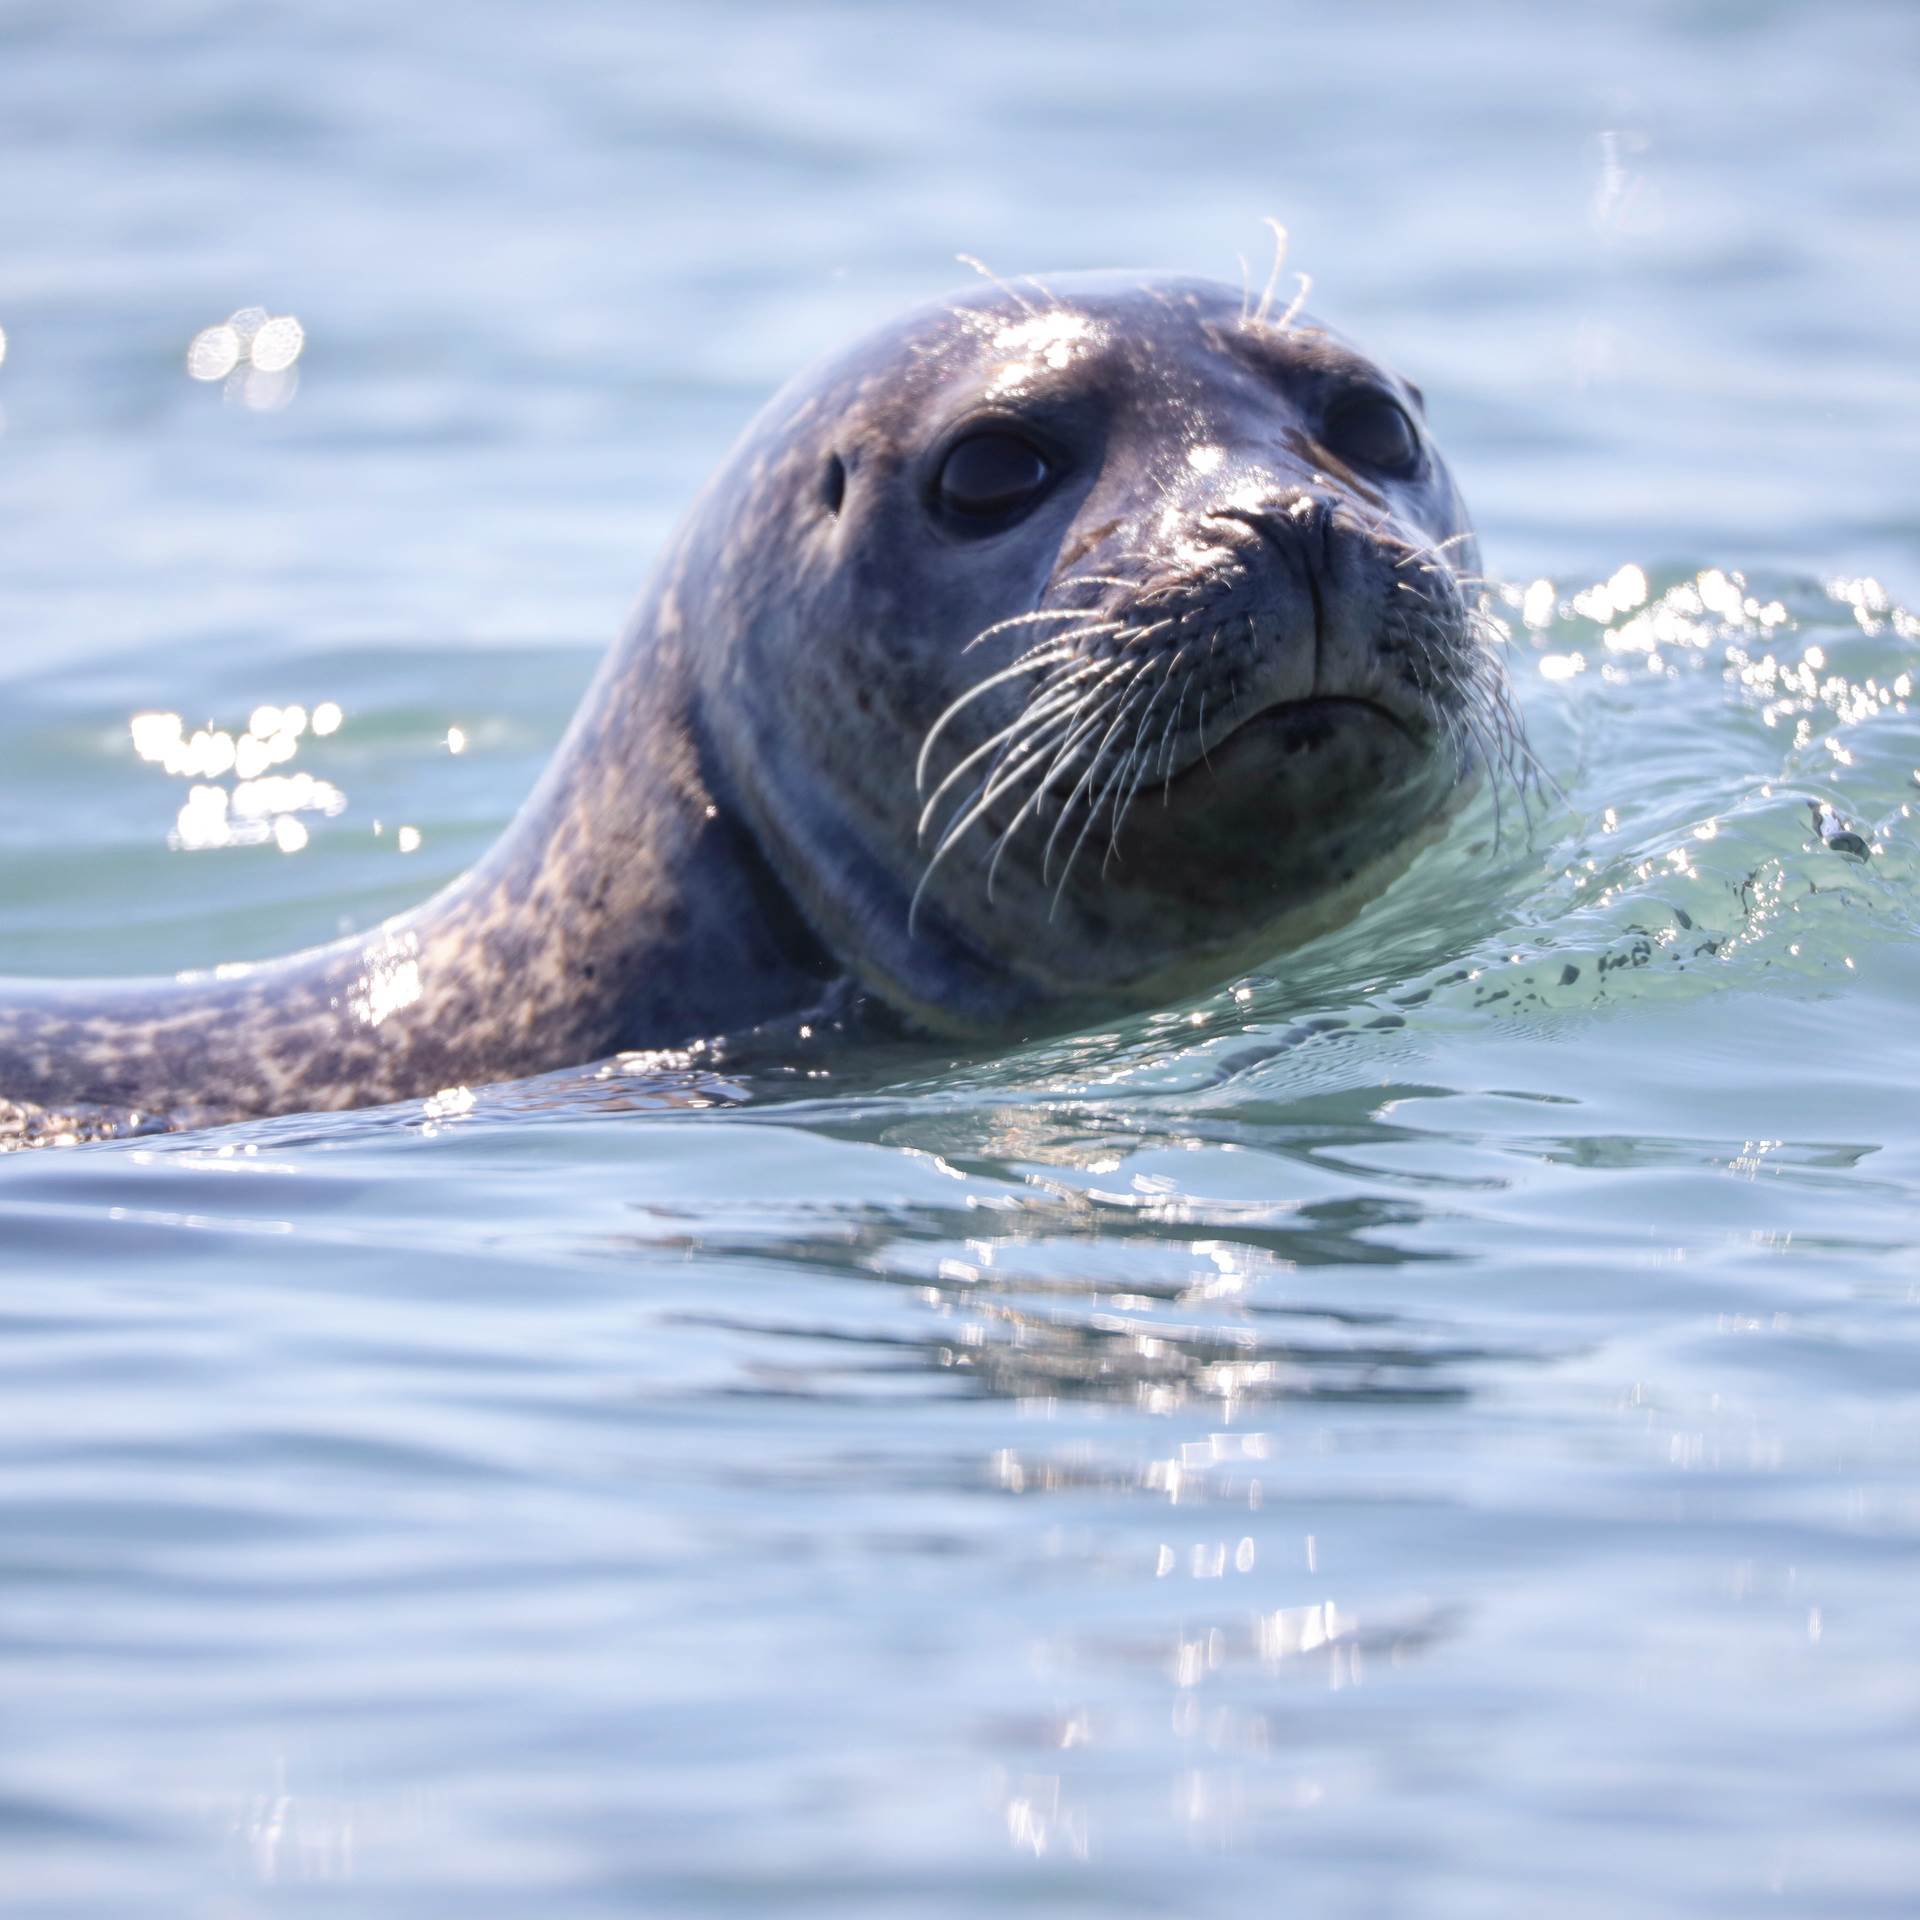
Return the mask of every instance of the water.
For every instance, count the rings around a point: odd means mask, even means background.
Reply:
[[[1895,6],[1243,10],[522,6],[0,5],[0,11],[0,968],[151,971],[272,952],[372,923],[461,869],[513,810],[681,507],[764,392],[808,356],[953,279],[963,247],[1007,271],[1148,261],[1233,275],[1278,214],[1324,314],[1419,378],[1509,596],[1515,682],[1565,798],[1525,837],[1477,815],[1355,929],[1189,1008],[997,1058],[914,1050],[739,1075],[626,1073],[578,1087],[6,1160],[0,1167],[0,1886],[21,1914],[1235,1913],[1906,1914],[1920,1870],[1920,1682],[1910,1653],[1920,1498],[1916,641],[1916,14]],[[136,713],[241,734],[258,708],[292,788],[224,845],[183,775],[134,751]],[[182,372],[193,334],[257,303],[307,327],[291,403],[258,409]]]

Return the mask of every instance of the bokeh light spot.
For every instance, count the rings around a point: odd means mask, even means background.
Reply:
[[[223,323],[203,330],[194,337],[187,351],[187,371],[193,379],[204,383],[224,380],[238,364],[241,357],[241,339],[232,326]]]
[[[306,347],[305,326],[293,315],[272,315],[264,306],[239,309],[225,321],[202,329],[189,344],[186,360],[189,376],[204,383],[225,382],[225,399],[253,411],[276,411],[288,405],[298,390],[299,374],[295,364]]]
[[[270,319],[255,333],[250,345],[250,358],[254,367],[265,373],[276,373],[289,369],[300,356],[305,344],[304,328],[297,318],[287,315]]]

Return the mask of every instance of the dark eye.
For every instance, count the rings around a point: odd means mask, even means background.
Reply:
[[[1336,402],[1325,419],[1321,439],[1327,450],[1343,461],[1385,473],[1403,475],[1411,473],[1419,461],[1420,445],[1418,434],[1405,410],[1385,393],[1366,392]]]
[[[1021,516],[1039,501],[1053,481],[1053,471],[1046,457],[1030,441],[1010,431],[990,430],[974,434],[958,442],[946,455],[937,482],[938,505],[945,514],[971,531],[992,531]]]

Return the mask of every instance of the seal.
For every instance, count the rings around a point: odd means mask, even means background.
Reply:
[[[1413,388],[1323,326],[1209,280],[1094,274],[975,288],[907,315],[795,380],[767,405],[697,501],[531,797],[492,852],[435,899],[365,935],[278,960],[155,981],[0,984],[0,1096],[22,1114],[92,1114],[96,1131],[374,1105],[753,1027],[851,990],[941,1034],[1012,1037],[1171,1000],[1217,983],[1347,918],[1397,874],[1485,774],[1525,781],[1526,753],[1479,588],[1474,533]]]

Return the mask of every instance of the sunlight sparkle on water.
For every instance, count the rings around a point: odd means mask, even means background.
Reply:
[[[1555,614],[1556,598],[1554,583],[1550,579],[1539,578],[1524,589],[1519,602],[1523,623],[1531,629],[1543,629],[1552,623]]]
[[[238,364],[241,357],[241,343],[239,335],[231,325],[223,324],[202,330],[188,345],[186,364],[190,378],[203,382],[222,381]]]
[[[1643,603],[1647,597],[1648,585],[1646,575],[1639,566],[1629,563],[1619,568],[1608,580],[1590,587],[1575,595],[1571,604],[1576,613],[1604,625]]]
[[[298,387],[299,376],[295,364],[304,350],[306,336],[302,323],[292,315],[273,316],[261,306],[238,310],[225,321],[203,329],[193,337],[186,351],[186,368],[190,378],[203,383],[225,382],[225,398],[252,411],[276,411],[290,403]]]
[[[310,717],[301,704],[256,706],[243,732],[207,727],[188,735],[177,712],[149,712],[132,715],[128,729],[138,758],[193,783],[166,839],[176,851],[202,851],[274,843],[284,853],[300,852],[310,841],[309,829],[291,816],[308,812],[331,818],[346,810],[347,798],[338,787],[305,771],[279,775],[268,770],[293,759],[310,725],[315,733],[332,733],[341,722],[339,705],[328,701]],[[217,783],[229,775],[235,780],[231,788]]]

